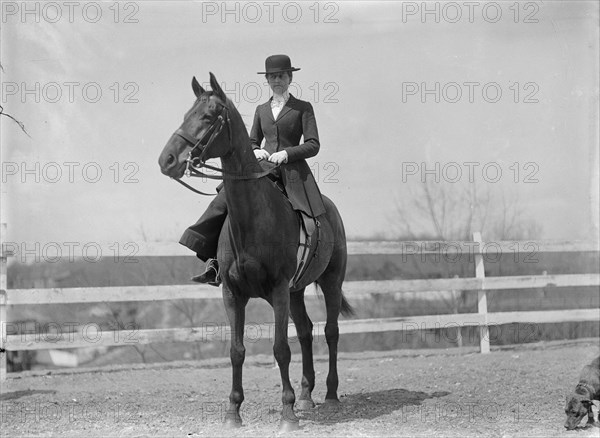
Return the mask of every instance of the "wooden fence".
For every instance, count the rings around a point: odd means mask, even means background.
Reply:
[[[340,320],[340,334],[381,332],[454,327],[476,326],[480,328],[480,351],[487,354],[490,350],[489,327],[497,325],[515,323],[531,323],[535,324],[599,320],[599,309],[584,309],[549,311],[523,311],[487,313],[487,292],[519,289],[600,286],[600,275],[596,273],[560,275],[538,275],[485,277],[484,258],[491,253],[500,254],[517,254],[557,252],[598,252],[598,242],[571,241],[527,241],[483,242],[480,233],[474,233],[474,240],[470,242],[419,241],[415,242],[348,242],[349,255],[383,254],[408,256],[445,253],[449,257],[470,255],[475,265],[475,277],[434,279],[370,281],[349,281],[344,283],[344,291],[349,300],[370,298],[375,294],[414,292],[478,291],[478,312],[366,319]],[[0,379],[6,379],[6,351],[13,351],[125,345],[122,332],[115,331],[92,342],[84,333],[73,332],[65,339],[45,340],[35,335],[7,334],[7,305],[26,305],[137,301],[166,301],[182,299],[221,299],[220,289],[208,286],[192,284],[185,285],[108,287],[33,289],[7,290],[7,253],[3,244],[0,256],[0,310],[1,338]],[[167,342],[221,341],[228,338],[228,333],[217,332],[212,325],[194,328],[147,329],[135,331],[135,344]],[[177,244],[149,244],[138,252],[137,256],[171,256],[188,254]],[[296,336],[295,327],[290,323],[288,333],[291,338]],[[2,224],[0,242],[6,235],[6,225]],[[266,323],[262,329],[271,334],[272,330]],[[315,328],[324,324],[316,323]]]

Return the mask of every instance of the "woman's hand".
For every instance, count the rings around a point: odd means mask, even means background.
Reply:
[[[264,159],[265,160],[269,159],[270,155],[266,150],[262,149],[254,149],[254,152],[255,156],[259,161]]]
[[[278,164],[279,164],[287,162],[288,156],[286,151],[280,151],[270,155],[269,159],[267,160],[273,163]]]

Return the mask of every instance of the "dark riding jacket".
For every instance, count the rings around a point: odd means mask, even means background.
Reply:
[[[320,148],[317,126],[312,105],[308,102],[297,99],[290,95],[288,100],[275,120],[272,113],[271,104],[271,99],[265,103],[258,106],[256,110],[250,136],[253,149],[260,149],[262,141],[265,138],[265,150],[270,154],[285,150],[288,156],[288,162],[281,165],[281,177],[287,193],[294,209],[303,211],[310,216],[317,217],[325,212],[321,194],[311,171],[305,159],[315,156]],[[304,142],[300,144],[302,136]]]

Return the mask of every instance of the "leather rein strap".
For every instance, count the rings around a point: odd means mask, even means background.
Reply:
[[[279,167],[279,164],[274,164],[272,168],[263,170],[263,171],[244,174],[240,174],[226,173],[223,169],[203,163],[197,165],[192,163],[194,159],[188,159],[188,169],[187,167],[188,176],[193,177],[200,177],[219,180],[248,180],[261,178],[269,174],[275,168]],[[210,175],[206,174],[199,169],[204,168],[219,172],[223,175]]]
[[[180,179],[177,179],[173,178],[174,180],[190,190],[198,194],[206,196],[216,196],[216,194],[208,193],[203,192],[196,189],[190,185],[186,183]]]
[[[189,177],[199,177],[220,180],[248,180],[261,178],[267,175],[274,169],[280,166],[277,164],[271,168],[258,172],[254,172],[246,174],[234,174],[225,172],[223,169],[203,163],[202,157],[207,148],[218,136],[227,122],[229,133],[229,140],[231,143],[231,133],[230,120],[227,107],[223,105],[221,112],[215,121],[201,138],[198,139],[190,135],[180,128],[175,131],[173,135],[179,136],[193,147],[188,153],[186,161],[186,166],[185,175]],[[208,196],[214,196],[217,194],[211,194],[202,192],[194,188],[190,185],[178,179],[172,178],[176,181],[197,194]],[[223,175],[209,175],[199,170],[204,168],[221,173]],[[204,147],[200,157],[194,157],[193,152],[200,146]]]

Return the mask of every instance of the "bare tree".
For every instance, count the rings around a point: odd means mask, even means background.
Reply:
[[[475,181],[468,184],[436,182],[432,180],[426,180],[417,184],[407,184],[406,193],[396,200],[392,223],[401,238],[431,240],[471,240],[473,231],[481,231],[487,240],[529,239],[539,237],[541,229],[538,223],[525,217],[525,210],[516,193],[509,193],[497,185],[479,184]]]

